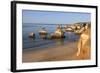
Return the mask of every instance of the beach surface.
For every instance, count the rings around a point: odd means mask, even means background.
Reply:
[[[34,62],[42,62],[53,61],[57,61],[72,60],[84,60],[91,59],[91,47],[90,43],[91,45],[90,40],[90,29],[88,29],[87,32],[83,32],[89,35],[89,39],[85,44],[83,47],[83,49],[81,49],[81,52],[79,56],[76,55],[77,51],[79,50],[77,49],[78,41],[76,42],[70,42],[65,45],[55,46],[47,48],[45,48],[37,50],[29,49],[31,50],[23,50],[22,57],[22,61],[23,63]]]

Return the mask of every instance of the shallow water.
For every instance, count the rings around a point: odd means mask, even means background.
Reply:
[[[74,42],[78,41],[79,37],[79,36],[73,33],[66,32],[65,34],[65,38],[63,39],[54,40],[46,39],[41,39],[39,35],[39,31],[41,28],[45,28],[47,31],[49,35],[55,31],[57,24],[39,24],[27,23],[23,23],[22,30],[23,36],[22,34],[23,42],[23,49],[29,49],[30,48],[37,49],[42,48],[40,49],[44,48],[56,46],[60,45],[64,45],[68,43],[69,42]],[[29,38],[29,34],[30,32],[34,32],[36,37],[35,36],[35,40],[34,38]],[[62,28],[64,25],[66,24],[62,24]]]

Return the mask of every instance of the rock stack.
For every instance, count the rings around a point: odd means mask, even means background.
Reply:
[[[54,39],[64,38],[65,36],[64,35],[64,31],[63,33],[62,29],[60,25],[57,25],[57,27],[54,33],[52,35],[51,33],[51,38]]]
[[[46,32],[45,28],[42,28],[39,32],[39,34],[42,39],[46,39],[47,37],[47,30]]]
[[[31,38],[35,38],[35,34],[36,33],[32,32],[30,33],[29,34],[30,39]]]

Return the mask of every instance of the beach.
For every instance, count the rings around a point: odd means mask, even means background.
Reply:
[[[37,50],[33,51],[35,50],[31,51],[33,50],[23,52],[23,62],[34,62],[49,61],[54,61],[69,60],[79,60],[90,59],[90,50],[89,46],[84,46],[88,48],[82,51],[84,51],[84,55],[81,51],[81,55],[77,57],[76,55],[77,49],[78,48],[74,48],[74,50],[72,49],[70,49],[78,43],[71,43],[69,44],[67,45],[69,46],[63,45],[65,46],[61,46],[50,48],[48,48],[40,50]]]
[[[57,46],[50,48],[45,48],[41,50],[33,50],[23,51],[23,53],[22,56],[23,54],[22,61],[25,62],[42,62],[53,61],[57,61],[72,60],[86,60],[91,58],[90,55],[91,57],[90,53],[91,55],[90,41],[88,40],[84,46],[79,56],[76,55],[77,51],[77,46],[78,42],[72,42],[66,45],[61,46]]]
[[[92,29],[87,29],[84,33],[88,35],[89,37],[88,41],[87,41],[83,47],[80,52],[80,54],[78,57],[76,54],[78,50],[77,48],[78,44],[79,41],[71,42],[67,42],[67,44],[56,46],[40,49],[36,50],[32,49],[28,50],[30,49],[26,50],[23,50],[22,57],[22,61],[23,63],[34,62],[40,62],[55,61],[62,61],[67,60],[65,61],[70,60],[86,60],[91,59],[91,42],[90,44],[91,40],[90,42],[91,38],[90,34],[91,36],[90,31]],[[79,39],[80,41],[80,38]]]
[[[78,50],[74,48],[74,50],[72,49],[71,48],[73,48],[75,46],[75,44],[77,44],[77,43],[70,43],[70,44],[68,44],[69,45],[69,47],[65,45],[64,46],[56,46],[51,48],[45,48],[41,50],[36,50],[34,51],[35,50],[25,51],[25,52],[23,52],[23,62],[39,62],[39,61],[57,61],[57,60],[66,60],[66,59],[72,59],[69,56],[70,56]],[[68,47],[67,49],[66,47]],[[70,49],[69,49],[70,48]],[[69,58],[68,57],[69,57]]]

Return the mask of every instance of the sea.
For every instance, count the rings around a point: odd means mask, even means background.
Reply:
[[[47,30],[48,34],[49,37],[50,35],[50,34],[54,33],[55,29],[56,31],[57,24],[45,24],[31,23],[23,23],[22,26],[22,39],[23,49],[40,49],[52,47],[56,46],[60,46],[61,44],[61,46],[66,45],[69,43],[78,41],[79,39],[79,35],[76,34],[72,32],[65,32],[65,38],[63,39],[51,39],[53,40],[49,39],[41,39],[40,34],[39,36],[39,31],[41,28],[45,28]],[[34,32],[35,34],[35,38],[29,38],[29,34],[30,32]],[[63,27],[67,24],[61,24],[62,28]]]

